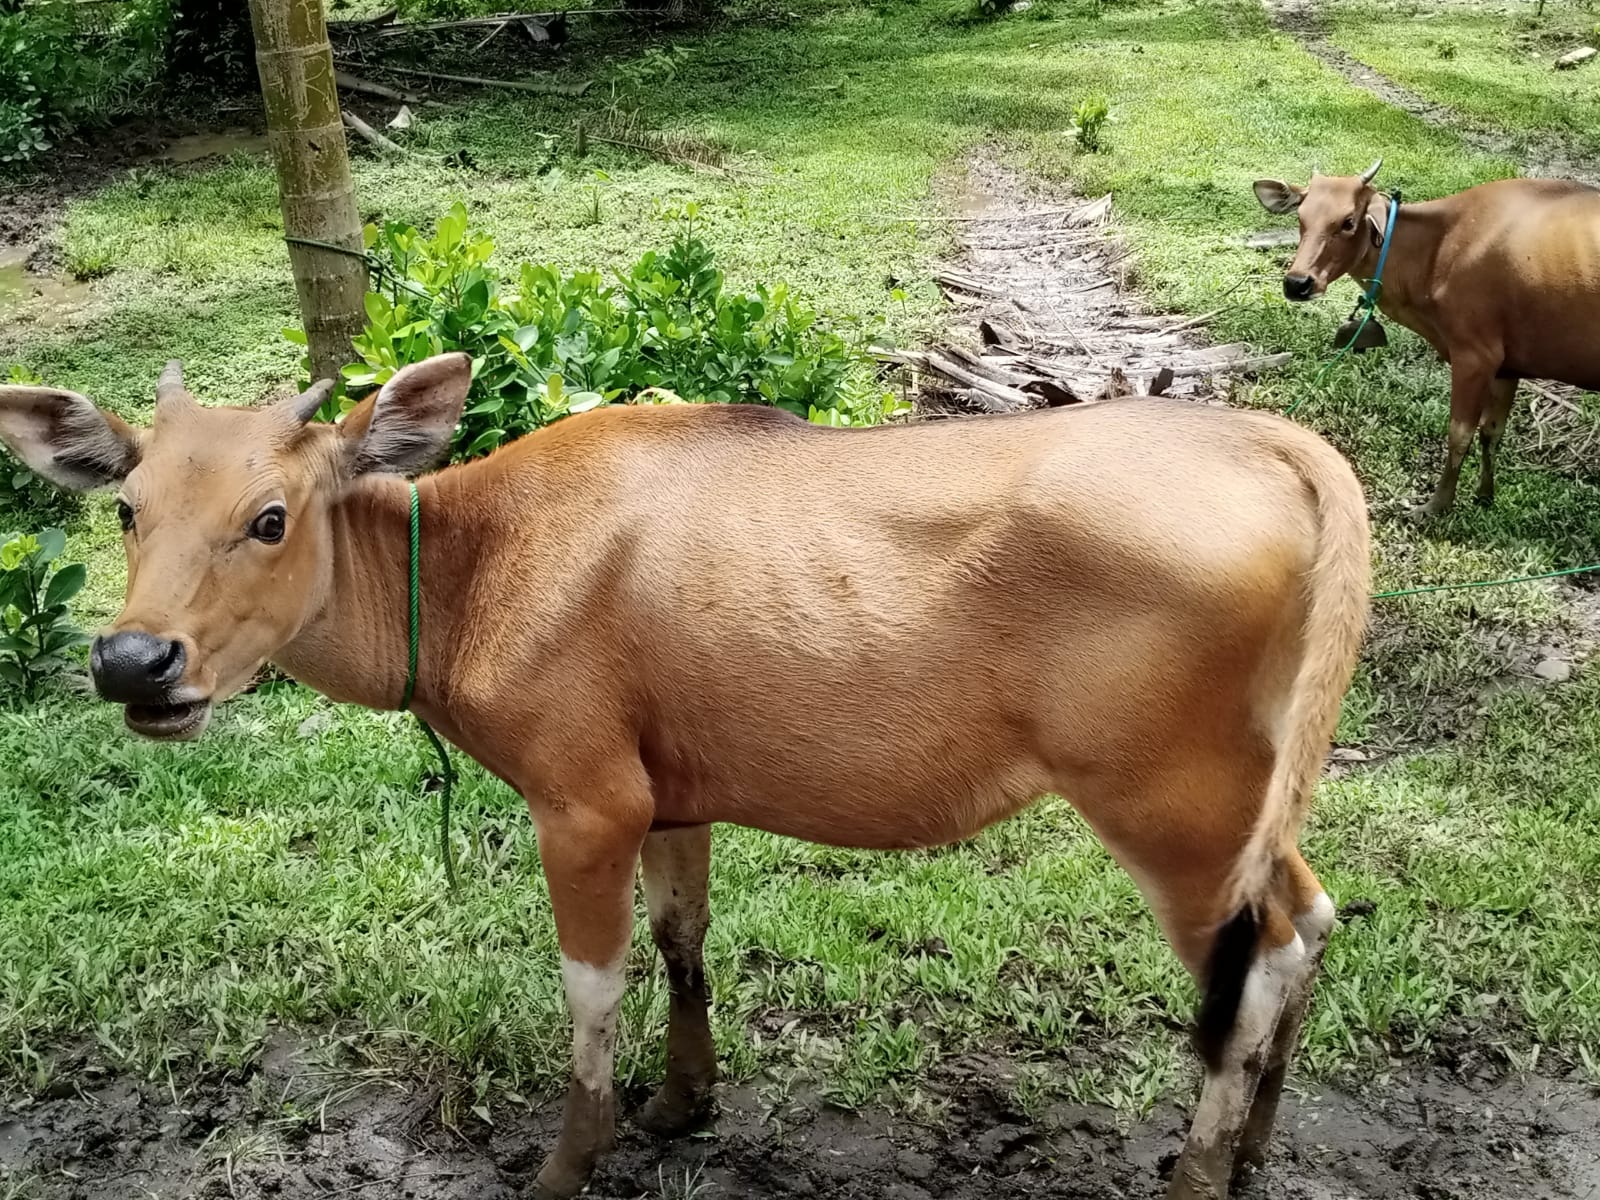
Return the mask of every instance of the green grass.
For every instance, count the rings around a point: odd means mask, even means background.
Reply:
[[[1501,128],[1512,134],[1554,134],[1581,152],[1600,152],[1600,93],[1594,61],[1576,70],[1554,70],[1552,64],[1560,54],[1584,45],[1600,46],[1600,8],[1570,0],[1553,0],[1539,17],[1536,5],[1522,0],[1509,6],[1446,3],[1422,5],[1413,0],[1342,3],[1330,8],[1330,33],[1334,42],[1353,56],[1424,98],[1445,104],[1483,124]]]
[[[681,75],[648,88],[646,114],[659,128],[726,140],[743,166],[726,180],[602,149],[583,163],[570,158],[571,103],[487,97],[427,119],[420,137],[430,155],[466,147],[479,170],[360,160],[356,178],[364,213],[427,223],[458,197],[496,237],[504,265],[529,257],[569,266],[620,263],[666,235],[658,210],[695,199],[733,284],[786,279],[823,310],[915,338],[942,319],[928,267],[951,244],[948,226],[900,219],[944,210],[942,183],[981,144],[1050,180],[1113,193],[1149,301],[1175,311],[1206,311],[1241,281],[1211,335],[1296,352],[1295,364],[1235,398],[1298,412],[1353,458],[1378,516],[1378,585],[1492,577],[1600,560],[1600,492],[1514,424],[1495,510],[1464,506],[1423,534],[1392,517],[1435,478],[1444,430],[1448,378],[1410,334],[1313,382],[1353,287],[1309,310],[1281,301],[1279,261],[1229,244],[1270,222],[1249,193],[1252,178],[1386,158],[1385,176],[1414,194],[1439,194],[1512,171],[1349,86],[1276,33],[1251,2],[1049,5],[988,25],[958,25],[931,3],[843,9],[776,27],[752,24],[690,40]],[[146,1067],[175,1055],[247,1059],[271,1020],[358,1032],[399,1057],[446,1054],[461,1073],[519,1087],[551,1085],[566,1057],[552,927],[522,802],[472,767],[463,784],[458,850],[471,861],[459,901],[444,890],[431,802],[417,793],[424,747],[399,717],[338,709],[315,738],[296,731],[326,704],[299,689],[273,689],[231,704],[198,747],[150,747],[122,734],[116,712],[73,696],[0,717],[0,1052],[25,1073],[63,1042],[92,1035],[112,1057]],[[1305,1069],[1385,1071],[1391,1058],[1464,1035],[1563,1065],[1600,1051],[1594,880],[1600,863],[1600,679],[1485,699],[1509,654],[1496,639],[1529,640],[1571,618],[1560,590],[1534,585],[1388,604],[1340,730],[1347,740],[1401,750],[1393,760],[1325,785],[1307,835],[1308,855],[1337,898],[1378,904],[1338,933],[1308,1035]],[[840,1101],[910,1094],[938,1056],[981,1043],[1041,1062],[1025,1083],[1138,1110],[1192,1069],[1174,1025],[1189,1019],[1193,993],[1134,891],[1067,806],[1054,801],[947,852],[890,856],[842,853],[733,829],[719,830],[710,948],[719,1048],[735,1072],[784,1063],[819,1071]],[[246,401],[292,376],[296,351],[276,333],[295,320],[270,170],[238,159],[199,173],[146,174],[73,204],[61,236],[66,257],[104,266],[99,310],[85,329],[8,329],[11,353],[54,383],[82,389],[136,420],[146,415],[160,363],[178,354],[202,397]],[[641,933],[624,1027],[623,1078],[655,1077],[665,997]],[[72,519],[72,553],[91,563],[90,617],[114,613],[124,572],[108,502],[93,498]],[[1076,102],[1096,93],[1111,103],[1103,152],[1079,155],[1069,127]],[[888,294],[891,274],[911,291],[905,309]]]

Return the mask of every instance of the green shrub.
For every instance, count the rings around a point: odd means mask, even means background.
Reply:
[[[165,0],[138,0],[115,9],[120,14],[111,27],[94,31],[80,26],[80,16],[91,8],[68,0],[35,0],[12,11],[0,11],[0,164],[22,163],[51,148],[56,135],[92,116],[108,114],[124,106],[152,75],[166,18]]]
[[[51,565],[66,548],[66,536],[60,529],[49,529],[37,535],[10,535],[0,539],[0,691],[11,691],[30,700],[43,680],[73,664],[69,652],[87,644],[88,637],[72,622],[69,603],[84,585],[87,569],[80,563],[52,570]]]
[[[400,222],[366,229],[367,245],[378,265],[376,290],[366,297],[368,324],[354,344],[361,361],[345,369],[343,385],[356,393],[380,385],[402,366],[441,352],[466,351],[474,360],[473,387],[453,446],[457,458],[472,457],[568,415],[659,387],[693,403],[758,403],[774,405],[824,425],[875,424],[897,409],[894,399],[871,385],[871,362],[859,345],[826,328],[781,284],[741,294],[727,289],[710,248],[695,231],[693,206],[682,215],[666,252],[650,251],[609,284],[598,270],[564,274],[553,266],[521,265],[515,293],[506,292],[488,266],[494,244],[487,235],[469,230],[466,210],[458,203],[429,237]],[[354,402],[343,397],[330,404],[326,417]],[[303,332],[285,331],[303,345]]]
[[[1075,140],[1080,151],[1094,154],[1103,148],[1103,129],[1110,117],[1109,103],[1101,96],[1092,96],[1079,102],[1075,107],[1072,128]]]

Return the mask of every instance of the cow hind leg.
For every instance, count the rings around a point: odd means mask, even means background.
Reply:
[[[1305,971],[1306,955],[1303,941],[1281,906],[1269,900],[1230,919],[1217,936],[1207,980],[1207,1002],[1202,1008],[1201,1047],[1206,1056],[1204,1082],[1187,1137],[1167,1193],[1167,1200],[1227,1200],[1238,1153],[1289,999]],[[1224,1030],[1206,1028],[1207,1012],[1219,992],[1235,994],[1238,1001]]]
[[[1196,1042],[1206,1063],[1204,1084],[1187,1139],[1167,1194],[1169,1200],[1224,1200],[1231,1186],[1237,1149],[1291,986],[1303,966],[1304,947],[1287,913],[1271,894],[1244,910],[1229,909],[1239,848],[1247,842],[1271,775],[1273,753],[1265,744],[1232,746],[1232,754],[1202,754],[1128,787],[1085,796],[1083,810],[1111,851],[1140,884],[1175,952],[1204,990]]]
[[[1479,429],[1481,464],[1479,485],[1475,498],[1477,504],[1484,507],[1492,506],[1495,495],[1495,461],[1510,416],[1518,380],[1497,378],[1491,386],[1489,403]]]
[[[645,840],[642,853],[644,888],[654,940],[664,960],[670,991],[666,1076],[661,1087],[634,1119],[642,1128],[659,1136],[678,1136],[700,1125],[709,1113],[717,1070],[709,1016],[710,996],[703,963],[703,940],[709,924],[708,882],[711,844],[710,825],[652,832]]]
[[[1334,905],[1296,849],[1286,851],[1279,880],[1278,895],[1304,945],[1305,961],[1299,978],[1291,985],[1272,1043],[1267,1062],[1244,1128],[1235,1165],[1236,1173],[1245,1166],[1260,1167],[1264,1162],[1290,1060],[1295,1049],[1334,922]]]

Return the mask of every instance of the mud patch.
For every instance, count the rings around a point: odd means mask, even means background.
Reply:
[[[17,178],[0,179],[0,247],[44,244],[55,229],[69,200],[100,189],[138,166],[195,166],[234,148],[253,154],[256,141],[266,147],[259,117],[251,124],[231,124],[220,130],[197,120],[132,119],[101,130],[91,130],[65,142]]]
[[[39,327],[48,328],[73,323],[89,305],[92,293],[88,282],[33,271],[29,266],[30,247],[0,248],[0,327],[19,322],[27,322]]]
[[[1446,129],[1477,150],[1519,162],[1528,176],[1576,180],[1600,187],[1600,170],[1595,165],[1593,156],[1546,132],[1510,134],[1465,115],[1448,106],[1424,99],[1351,56],[1332,42],[1325,29],[1319,0],[1265,0],[1267,13],[1275,26],[1296,39],[1308,52],[1362,90],[1434,126]]]
[[[1152,315],[1134,294],[1137,260],[1112,226],[1110,196],[1091,201],[1060,188],[1045,189],[982,153],[944,185],[959,233],[960,257],[933,272],[956,313],[947,342],[928,351],[886,355],[912,369],[920,408],[927,412],[1002,411],[1158,392],[1206,403],[1226,403],[1230,378],[1284,365],[1288,355],[1256,355],[1244,344],[1208,348],[1196,333],[1211,315],[1190,319]]]
[[[131,1196],[304,1200],[335,1195],[490,1200],[525,1195],[558,1125],[559,1105],[499,1106],[490,1125],[474,1117],[454,1128],[440,1125],[438,1088],[329,1070],[323,1050],[279,1037],[249,1071],[179,1083],[138,1081],[79,1064],[40,1096],[13,1096],[0,1116],[0,1186],[39,1200],[119,1200]],[[849,1113],[775,1084],[723,1088],[721,1114],[702,1135],[664,1144],[622,1124],[618,1149],[603,1163],[588,1193],[597,1200],[635,1200],[642,1197],[812,1197],[968,1200],[1044,1197],[1079,1200],[1159,1197],[1181,1142],[1187,1115],[1169,1104],[1128,1127],[1105,1109],[1061,1103],[1031,1117],[1010,1102],[1015,1075],[1005,1061],[974,1056],[941,1066],[927,1088],[942,1117],[914,1119],[881,1108]],[[1436,1070],[1359,1091],[1319,1086],[1287,1095],[1271,1162],[1236,1191],[1243,1200],[1358,1200],[1411,1196],[1447,1200],[1588,1200],[1600,1186],[1600,1096],[1578,1085],[1537,1078],[1469,1083]],[[642,1097],[625,1096],[625,1112]]]

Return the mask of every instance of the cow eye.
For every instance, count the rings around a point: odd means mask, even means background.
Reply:
[[[127,532],[133,529],[135,518],[134,510],[126,501],[118,500],[116,506],[119,523],[123,531]]]
[[[256,540],[268,544],[276,544],[284,538],[286,527],[286,512],[282,506],[274,505],[262,511],[252,522],[249,528],[249,535]]]
[[[1357,226],[1357,219],[1353,214],[1344,220],[1341,227],[1342,231],[1347,234],[1354,232]]]

